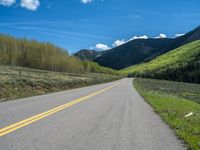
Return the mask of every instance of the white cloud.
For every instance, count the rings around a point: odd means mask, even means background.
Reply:
[[[175,34],[175,37],[179,37],[184,35],[186,35],[182,33],[180,34]]]
[[[81,0],[82,3],[87,4],[92,2],[94,0]]]
[[[94,0],[81,0],[81,3],[83,3],[83,4],[88,4],[94,1]],[[100,2],[104,2],[104,0],[98,0],[98,1],[100,1]],[[97,0],[96,0],[97,1]]]
[[[143,36],[135,36],[127,40],[125,39],[113,41],[115,42],[112,44],[112,47],[116,47],[124,44],[133,40],[140,39],[146,39],[150,38],[146,35],[141,35]],[[99,50],[107,50],[112,48],[107,45],[103,44],[97,44],[95,48]],[[162,38],[160,39],[165,38],[167,38],[166,34],[160,33],[159,36],[153,38],[158,38],[156,39]],[[183,36],[185,34],[175,34],[175,37]],[[90,49],[94,49],[92,46]]]
[[[128,42],[133,41],[131,40],[142,39],[148,39],[148,36],[146,35],[142,35],[144,36],[135,36],[127,40],[123,39],[124,40],[117,40],[114,42],[112,46],[115,47],[119,46]]]
[[[161,33],[160,32],[159,36],[155,37],[156,38],[167,38],[167,36],[165,34]]]
[[[123,39],[122,40],[118,40],[114,41],[114,44],[113,42],[112,47],[116,47],[131,41],[133,40],[140,39],[146,39],[150,38],[146,35],[141,35],[143,36],[135,36],[127,40]],[[112,48],[107,45],[103,44],[99,43],[101,44],[97,44],[95,48],[99,50],[108,50]],[[154,38],[167,38],[167,36],[165,34],[162,33],[157,37]],[[94,47],[90,48],[90,49],[94,49],[92,48]]]
[[[99,43],[98,45],[97,43],[95,48],[99,50],[107,50],[112,49],[107,45],[103,44]]]
[[[141,39],[148,39],[148,36],[146,35],[142,35],[144,36],[135,36],[129,40],[130,42],[130,40]]]
[[[16,3],[16,0],[0,0],[0,5],[9,6],[11,6]]]
[[[123,40],[116,40],[113,44],[114,47],[120,46],[121,45],[127,42],[127,40],[126,42],[123,38]]]
[[[39,0],[21,0],[21,7],[23,7],[29,10],[35,11],[36,9],[37,11],[38,6],[39,8],[40,2]]]

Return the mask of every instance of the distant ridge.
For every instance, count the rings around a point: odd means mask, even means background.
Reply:
[[[84,49],[80,50],[77,54],[76,52],[75,56],[80,58],[82,60],[87,60],[92,61],[96,58],[101,56],[104,52],[105,51],[101,51],[89,50]]]
[[[80,51],[75,54],[78,57],[91,60],[94,61],[103,66],[109,67],[115,69],[121,69],[140,63],[146,62],[151,60],[156,57],[172,50],[189,43],[200,39],[200,27],[197,27],[197,28],[186,34],[182,36],[175,38],[162,38],[158,39],[154,38],[144,39],[139,39],[133,40],[129,42],[114,48],[113,49],[101,52],[96,51],[92,51],[91,55],[88,54],[89,50]]]

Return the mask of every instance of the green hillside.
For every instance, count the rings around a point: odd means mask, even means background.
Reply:
[[[200,40],[193,42],[178,48],[165,54],[158,57],[150,62],[144,63],[127,68],[122,70],[121,72],[130,76],[135,77],[153,78],[160,79],[174,80],[176,81],[193,82],[200,83]]]
[[[38,42],[34,40],[20,39],[9,36],[4,35],[0,35],[0,65],[18,66],[31,68],[59,72],[81,73],[89,72],[113,74],[117,74],[117,72],[111,69],[99,66],[99,65],[93,62],[88,62],[82,61],[75,57],[68,54],[67,50],[61,48],[54,45],[50,43],[44,43]]]

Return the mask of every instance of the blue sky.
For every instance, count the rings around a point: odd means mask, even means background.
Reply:
[[[39,41],[48,41],[66,49],[71,53],[73,53],[83,48],[90,49],[108,49],[124,43],[131,39],[141,38],[156,37],[164,38],[167,37],[175,37],[175,34],[183,34],[200,25],[200,0],[0,0],[0,33],[7,34],[17,37],[26,37],[30,39],[35,39]]]

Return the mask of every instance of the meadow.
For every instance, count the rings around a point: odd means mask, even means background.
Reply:
[[[71,89],[85,86],[103,83],[112,81],[122,78],[119,76],[106,74],[92,73],[70,73],[54,72],[28,68],[7,66],[0,66],[0,101],[12,100],[15,99],[32,96],[44,94]]]

